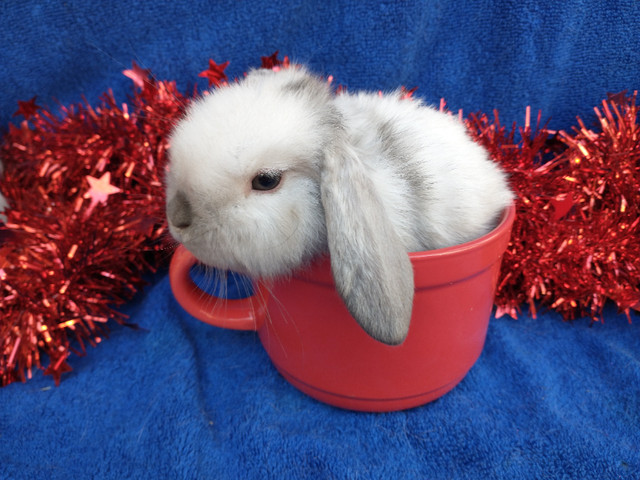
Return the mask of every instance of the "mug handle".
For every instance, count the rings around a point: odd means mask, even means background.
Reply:
[[[192,316],[208,324],[227,329],[256,331],[260,329],[266,317],[268,292],[265,286],[260,283],[254,286],[254,295],[241,299],[223,299],[210,295],[199,288],[193,281],[190,275],[190,268],[198,261],[183,245],[179,245],[174,253],[170,264],[169,273],[171,289],[178,303]]]

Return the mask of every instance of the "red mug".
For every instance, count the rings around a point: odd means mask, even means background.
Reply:
[[[460,382],[479,357],[484,345],[503,253],[507,247],[516,210],[513,205],[505,210],[498,226],[483,237],[457,246],[409,254],[414,269],[415,291],[411,323],[406,340],[400,345],[392,346],[373,340],[352,318],[335,288],[328,257],[324,257],[290,276],[268,283],[257,282],[252,296],[240,300],[218,299],[202,291],[190,278],[190,269],[197,261],[182,245],[175,251],[170,267],[170,283],[175,297],[187,312],[201,321],[223,328],[257,331],[262,344],[276,368],[291,384],[317,400],[342,408],[363,411],[395,411],[423,405],[444,395]]]

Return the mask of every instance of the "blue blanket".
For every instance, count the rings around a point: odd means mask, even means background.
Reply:
[[[172,297],[165,272],[160,272],[149,287],[124,309],[140,330],[113,325],[111,336],[85,357],[71,357],[73,372],[65,375],[60,388],[39,372],[25,384],[13,384],[0,390],[0,479],[96,478],[101,479],[195,478],[502,479],[640,479],[640,319],[635,314],[633,325],[608,308],[604,323],[590,324],[587,319],[565,324],[554,312],[544,312],[536,320],[524,313],[519,320],[492,318],[483,354],[462,383],[438,401],[412,410],[382,414],[354,413],[323,405],[295,390],[275,371],[255,334],[226,331],[205,325],[186,314]],[[640,87],[640,3],[632,0],[614,2],[537,0],[457,2],[432,1],[384,2],[215,2],[98,2],[70,0],[65,2],[13,2],[0,5],[0,125],[7,125],[19,101],[38,95],[39,104],[74,103],[84,95],[93,103],[108,87],[124,102],[131,82],[120,73],[134,60],[161,79],[176,79],[182,90],[196,83],[209,58],[232,61],[226,72],[233,77],[259,64],[259,57],[278,50],[352,88],[384,89],[419,86],[418,94],[435,104],[443,96],[453,110],[499,112],[503,123],[522,122],[527,104],[551,117],[550,128],[570,129],[578,114],[589,122],[593,109],[607,93]]]

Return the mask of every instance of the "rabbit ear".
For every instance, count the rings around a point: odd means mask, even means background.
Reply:
[[[364,165],[355,152],[349,146],[338,146],[326,155],[321,171],[321,196],[324,209],[333,277],[338,291],[352,316],[370,336],[386,344],[395,345],[402,343],[408,333],[412,310],[414,290],[413,269],[407,253],[385,212],[385,207],[378,195]]]

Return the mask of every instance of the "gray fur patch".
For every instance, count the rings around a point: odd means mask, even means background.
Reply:
[[[424,175],[419,163],[417,155],[403,140],[402,135],[391,121],[385,121],[378,123],[377,134],[383,151],[391,166],[396,170],[396,175],[404,181],[408,187],[410,205],[416,222],[413,227],[415,237],[423,240],[423,244],[427,244],[428,240],[427,230],[420,220],[424,217],[422,206],[429,201],[430,182]]]
[[[305,74],[298,77],[283,85],[282,88],[282,93],[287,94],[302,95],[317,107],[324,104],[327,104],[330,99],[330,90],[327,84],[319,78],[305,72]]]
[[[318,90],[317,81],[313,78],[309,76],[297,79],[282,86],[282,91],[289,93],[312,92],[317,92]]]

